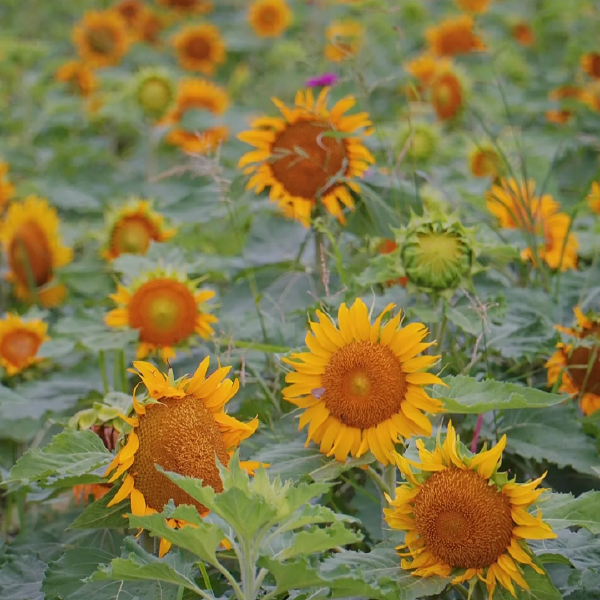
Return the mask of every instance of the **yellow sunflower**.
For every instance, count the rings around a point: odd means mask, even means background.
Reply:
[[[154,46],[160,46],[160,35],[165,26],[164,20],[157,14],[149,9],[143,13],[141,22],[139,26],[139,34],[140,40]]]
[[[165,376],[148,362],[134,362],[130,372],[138,374],[147,390],[150,403],[138,402],[134,391],[133,404],[136,415],[130,418],[123,416],[124,420],[133,427],[126,444],[113,459],[105,474],[113,473],[108,482],[114,482],[125,474],[121,487],[108,506],[114,505],[129,497],[133,515],[146,515],[160,512],[171,499],[177,506],[181,504],[194,505],[203,518],[209,511],[154,468],[156,463],[166,470],[203,480],[203,485],[212,487],[216,492],[221,492],[223,487],[215,457],[225,466],[240,443],[252,435],[258,427],[258,418],[246,424],[228,415],[223,408],[239,389],[239,380],[225,379],[231,367],[220,367],[207,378],[209,360],[207,356],[200,365],[192,378],[185,376],[174,382],[171,371]],[[161,557],[170,549],[171,543],[161,539],[159,551]],[[171,527],[183,527],[187,523],[170,519],[166,523]],[[257,467],[256,463],[241,463],[249,470]]]
[[[328,43],[325,48],[325,58],[332,61],[339,62],[356,54],[360,48],[364,35],[364,27],[358,22],[351,20],[335,21],[328,26],[326,30],[326,36]]]
[[[436,413],[443,412],[441,402],[429,397],[421,386],[429,384],[443,384],[439,377],[421,370],[438,361],[439,356],[416,356],[434,344],[421,342],[428,334],[427,327],[417,322],[400,328],[401,315],[391,318],[385,326],[381,325],[382,318],[396,305],[390,303],[371,326],[367,307],[359,298],[349,309],[342,303],[338,313],[338,328],[324,312],[316,311],[320,323],[310,322],[312,333],[308,333],[305,340],[310,351],[292,354],[283,360],[294,367],[295,371],[286,375],[286,382],[291,384],[282,391],[284,399],[305,410],[300,419],[299,428],[308,427],[307,444],[312,440],[320,444],[320,452],[344,462],[349,454],[358,457],[370,450],[381,463],[387,464],[394,461],[393,453],[397,442],[415,435],[431,435],[432,425],[423,412]]]
[[[32,365],[44,360],[36,356],[42,343],[50,339],[47,335],[47,324],[38,319],[27,321],[23,320],[19,315],[8,313],[0,322],[0,363],[8,376],[12,376]]]
[[[198,290],[195,284],[180,273],[162,269],[145,273],[132,283],[129,288],[119,285],[116,293],[109,296],[119,307],[109,312],[105,319],[106,324],[111,327],[128,327],[139,330],[139,342],[137,358],[144,358],[152,352],[159,352],[165,362],[176,356],[174,347],[184,343],[189,343],[195,334],[207,340],[214,332],[210,324],[219,321],[216,317],[205,311],[204,303],[214,297],[215,292],[211,290]]]
[[[501,168],[501,159],[496,149],[490,146],[479,146],[474,148],[470,155],[469,160],[470,169],[473,176],[481,178],[484,177],[497,177]]]
[[[596,79],[600,79],[600,53],[596,52],[590,52],[583,55],[580,59],[580,63],[581,67],[586,74]]]
[[[5,178],[8,172],[9,168],[7,164],[1,161],[0,162],[0,215],[2,212],[4,207],[9,200],[13,198],[15,193],[15,189],[13,185]]]
[[[177,52],[179,64],[184,69],[190,71],[198,71],[211,76],[215,71],[216,66],[224,62],[225,58],[225,45],[218,28],[211,24],[205,23],[203,24],[191,25],[182,29],[173,39],[173,44]]]
[[[120,15],[126,27],[127,31],[131,37],[132,41],[136,41],[140,39],[140,35],[146,12],[148,9],[146,5],[140,0],[122,0],[112,7],[113,10]]]
[[[491,1],[492,0],[455,0],[456,4],[462,9],[466,11],[479,14],[486,12]]]
[[[36,295],[43,306],[48,307],[58,305],[65,297],[66,289],[63,285],[57,284],[54,278],[55,270],[71,262],[73,256],[72,249],[63,245],[59,236],[59,221],[56,209],[45,199],[34,196],[30,196],[22,201],[11,203],[0,226],[0,243],[7,257],[10,270],[6,278],[14,283],[16,297],[31,303]]]
[[[158,0],[159,3],[165,7],[179,12],[183,14],[209,14],[213,9],[213,3],[209,0]]]
[[[75,94],[86,98],[91,96],[97,86],[97,82],[93,71],[88,65],[81,61],[68,61],[57,70],[55,76],[56,80],[60,82],[66,83],[70,91]]]
[[[164,223],[164,217],[153,210],[149,201],[133,197],[125,204],[107,216],[108,231],[106,247],[101,254],[108,260],[113,260],[124,253],[145,255],[150,245],[151,241],[162,242],[172,238],[176,232],[176,228],[167,228]]]
[[[591,211],[597,214],[600,214],[600,182],[593,182],[590,193],[587,195],[586,199],[589,207]],[[0,197],[0,207],[2,202]]]
[[[256,35],[260,37],[277,37],[284,33],[290,24],[292,19],[292,13],[285,0],[254,0],[250,5],[248,11],[248,20]]]
[[[111,10],[102,12],[94,11],[86,13],[81,22],[73,29],[73,40],[77,47],[80,58],[94,68],[105,67],[116,65],[128,51],[130,43],[125,23],[117,12]]]
[[[547,369],[548,385],[552,386],[560,379],[559,391],[579,396],[581,409],[585,415],[589,415],[600,409],[600,314],[584,314],[580,307],[574,307],[576,322],[574,328],[555,327],[560,331],[578,340],[586,339],[586,344],[569,343],[571,344],[557,343],[557,350],[546,364]]]
[[[453,583],[470,581],[473,587],[479,580],[486,584],[490,600],[498,583],[516,597],[513,582],[525,590],[530,589],[522,574],[521,564],[529,566],[539,573],[545,573],[533,561],[525,539],[549,539],[557,537],[550,527],[543,522],[539,508],[536,516],[526,511],[546,489],[536,489],[545,475],[522,485],[497,471],[506,442],[506,435],[492,448],[472,456],[466,454],[450,421],[444,444],[438,436],[435,451],[429,452],[420,439],[416,441],[421,462],[417,463],[396,454],[396,463],[408,482],[397,488],[395,500],[388,499],[392,508],[384,509],[386,521],[392,528],[406,531],[405,544],[397,548],[400,552],[402,569],[413,570],[413,575],[419,577],[439,576],[444,577],[454,576]],[[419,474],[412,473],[411,466],[420,470]]]
[[[448,68],[444,68],[437,71],[430,84],[431,99],[431,103],[439,120],[444,121],[449,120],[457,116],[464,107],[464,87],[460,79],[452,69]]]
[[[282,113],[282,117],[267,117],[256,119],[252,124],[254,129],[239,134],[239,139],[258,148],[242,156],[238,164],[245,174],[253,174],[246,187],[258,193],[270,186],[270,199],[278,204],[285,214],[301,221],[307,227],[313,210],[319,199],[329,212],[344,224],[345,218],[339,202],[352,210],[354,206],[354,201],[348,189],[360,194],[360,186],[354,181],[339,182],[336,178],[361,178],[375,160],[356,131],[371,125],[368,114],[364,112],[349,116],[343,116],[355,103],[355,98],[349,96],[339,101],[329,111],[326,106],[329,87],[324,87],[315,101],[311,90],[297,92],[294,107],[288,107],[276,98],[272,100]],[[327,133],[335,134],[328,138]]]
[[[468,53],[475,51],[484,50],[485,46],[481,40],[474,32],[474,20],[472,16],[468,15],[462,15],[457,17],[447,19],[437,26],[429,27],[426,32],[426,36],[430,50],[434,55],[441,56],[451,56]]]
[[[212,82],[200,79],[186,79],[179,83],[175,105],[162,121],[163,124],[176,125],[185,114],[191,110],[207,111],[216,116],[223,114],[229,106],[229,97],[225,90]],[[200,132],[189,131],[179,127],[172,129],[167,136],[167,143],[181,147],[184,151],[204,154],[213,151],[229,137],[228,127],[216,125]]]
[[[451,68],[452,64],[450,60],[446,58],[439,58],[428,52],[426,52],[403,64],[404,69],[413,77],[417,79],[426,88],[429,84],[438,70],[447,70]]]

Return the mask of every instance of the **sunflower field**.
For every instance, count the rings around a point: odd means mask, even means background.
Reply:
[[[600,600],[600,3],[592,0],[0,0],[0,600],[511,600]]]

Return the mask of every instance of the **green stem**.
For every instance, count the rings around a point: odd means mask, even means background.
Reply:
[[[469,592],[463,585],[457,584],[453,586],[453,589],[457,591],[461,596],[464,600],[468,600],[469,598]]]
[[[240,587],[239,584],[227,569],[224,567],[217,561],[214,566],[216,567],[227,580],[231,586],[238,599],[239,600],[255,600],[253,599],[247,599]]]
[[[395,490],[397,482],[396,479],[397,473],[395,464],[389,463],[384,469],[383,478],[389,491],[389,495],[393,500],[395,496]]]
[[[213,589],[210,580],[206,567],[202,561],[200,561],[199,564],[199,568],[203,578],[206,589],[213,593]]]
[[[254,592],[255,586],[255,565],[253,560],[251,542],[247,540],[242,540],[243,565],[241,565],[242,569],[242,586],[244,595],[247,600],[255,600],[255,596]]]
[[[102,378],[103,385],[104,395],[107,395],[109,391],[109,386],[106,371],[105,357],[105,353],[102,349],[99,352],[99,365]]]
[[[382,494],[386,494],[390,495],[391,491],[385,479],[380,476],[375,470],[372,466],[368,466],[367,473],[371,478]]]
[[[178,586],[177,596],[177,600],[183,600],[184,588],[183,584]]]
[[[128,392],[128,387],[127,370],[125,352],[124,350],[120,350],[119,353],[120,363],[121,379],[122,391],[127,394]]]

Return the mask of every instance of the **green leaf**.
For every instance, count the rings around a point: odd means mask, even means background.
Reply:
[[[582,528],[576,532],[565,530],[560,531],[559,538],[529,542],[529,545],[542,562],[546,562],[546,556],[552,556],[559,555],[564,558],[574,567],[579,570],[592,569],[600,570],[600,539],[585,529]]]
[[[108,507],[108,503],[112,500],[118,491],[119,487],[118,485],[112,488],[105,496],[87,506],[69,527],[69,529],[119,529],[128,527],[128,521],[124,516],[129,512],[129,500],[124,500],[115,505]]]
[[[336,547],[358,542],[362,539],[362,535],[356,533],[350,530],[341,522],[335,522],[331,526],[324,528],[315,527],[308,531],[303,531],[291,537],[291,545],[276,555],[279,560],[286,560],[297,556],[326,551]]]
[[[520,565],[523,571],[523,577],[530,587],[530,590],[521,590],[515,583],[516,600],[562,600],[562,594],[557,590],[549,576],[545,573],[541,574],[537,573],[534,569],[527,565]],[[494,596],[495,599],[508,600],[515,600],[515,597],[498,582]],[[539,565],[538,561],[535,562]]]
[[[566,494],[552,493],[545,502],[541,504],[543,516],[543,520],[551,526],[555,531],[573,526],[579,526],[587,529],[594,534],[600,534],[600,491],[589,491],[575,498],[572,494]]]
[[[478,381],[474,378],[463,376],[450,376],[442,379],[449,387],[447,388],[437,385],[432,388],[432,396],[441,400],[449,413],[477,414],[493,410],[533,408],[545,408],[568,400],[570,396],[563,394],[554,394],[531,388],[524,387],[513,383],[508,383],[492,380]]]
[[[41,589],[42,580],[46,567],[46,563],[40,560],[33,554],[9,555],[0,569],[0,597],[3,600],[44,600],[44,595]]]
[[[263,556],[259,558],[258,565],[269,570],[276,580],[276,590],[277,594],[282,594],[290,590],[294,590],[331,585],[321,577],[317,568],[306,558],[301,558],[297,560],[283,563],[269,557]]]

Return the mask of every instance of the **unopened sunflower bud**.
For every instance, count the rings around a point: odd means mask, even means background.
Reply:
[[[135,100],[144,113],[151,118],[158,119],[164,115],[171,104],[174,98],[175,91],[173,83],[167,72],[162,69],[149,68],[141,70],[135,81],[134,92]]]

